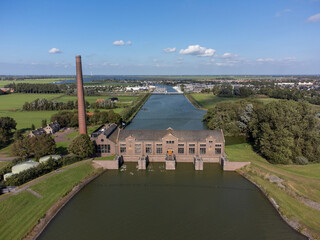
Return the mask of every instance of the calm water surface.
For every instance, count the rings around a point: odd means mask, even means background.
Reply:
[[[301,239],[307,239],[295,232],[283,221],[269,202],[257,188],[239,175],[231,172],[223,172],[218,164],[204,164],[204,171],[195,172],[191,163],[178,163],[176,171],[164,171],[164,163],[150,164],[147,171],[138,171],[135,163],[127,163],[119,170],[109,170],[89,184],[74,197],[57,215],[39,238],[44,240],[75,239],[177,239],[190,240],[199,239],[246,240],[251,239],[255,240],[266,239],[270,240]],[[178,129],[203,129],[202,117],[205,112],[195,109],[183,95],[153,95],[146,103],[128,128],[133,129],[164,129],[171,127]]]

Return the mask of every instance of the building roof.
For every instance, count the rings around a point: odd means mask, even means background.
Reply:
[[[133,137],[138,141],[162,141],[162,138],[166,136],[167,134],[171,133],[171,134],[179,139],[179,141],[199,141],[197,142],[203,141],[208,137],[212,136],[212,137],[216,139],[217,142],[224,142],[224,139],[223,134],[221,130],[174,130],[170,128],[166,129],[168,130],[129,130],[123,129],[125,130],[120,130],[119,139],[119,141],[124,141],[127,137],[131,136]]]
[[[115,142],[117,141],[118,132],[119,130],[116,124],[115,123],[111,123],[113,124],[106,125],[91,134],[92,139],[93,138],[95,138],[102,134],[103,134],[112,141]]]
[[[13,166],[11,170],[12,170],[12,173],[17,174],[25,170],[35,167],[39,165],[39,163],[32,160],[28,160],[28,161],[23,162]]]

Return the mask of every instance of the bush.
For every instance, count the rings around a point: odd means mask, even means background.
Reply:
[[[309,162],[307,158],[302,156],[297,156],[299,157],[296,157],[294,162],[299,165],[307,165],[308,163]]]

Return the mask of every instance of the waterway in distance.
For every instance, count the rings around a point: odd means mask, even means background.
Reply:
[[[135,163],[125,163],[120,170],[113,170],[107,171],[84,188],[61,210],[44,231],[39,238],[45,240],[73,239],[77,240],[88,239],[102,240],[109,239],[144,239],[157,240],[163,239],[182,240],[207,239],[232,240],[237,239],[242,240],[289,240],[307,239],[292,229],[285,223],[262,193],[252,184],[235,172],[223,172],[219,164],[204,164],[204,171],[195,171],[192,164],[186,163],[178,163],[175,171],[166,171],[163,163],[151,163],[146,171],[138,171]],[[188,100],[182,95],[152,95],[128,127],[132,129],[165,129],[169,127],[177,129],[205,129],[201,120],[205,112],[194,108]]]

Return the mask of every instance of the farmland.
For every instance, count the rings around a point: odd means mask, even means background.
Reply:
[[[26,94],[14,93],[16,94],[0,95],[0,117],[10,117],[14,118],[17,123],[17,129],[29,129],[33,123],[36,128],[41,126],[41,120],[46,119],[48,123],[52,115],[59,111],[22,111],[22,107],[25,102],[30,102],[38,98],[45,98],[49,100],[55,100],[58,102],[76,101],[78,97],[74,96],[68,96],[60,94]],[[119,96],[118,98],[120,102],[116,104],[117,108],[113,109],[113,112],[120,113],[124,110],[126,106],[130,105],[138,96]],[[86,96],[84,99],[90,103],[94,103],[98,99],[104,99],[109,98],[114,96]],[[88,112],[93,112],[93,109],[88,109]],[[107,110],[100,110],[103,111],[109,111]]]

